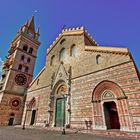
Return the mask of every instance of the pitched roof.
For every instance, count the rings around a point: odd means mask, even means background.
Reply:
[[[34,18],[34,16],[31,16],[33,17],[29,20],[27,25],[29,30],[32,30],[34,33],[35,31]]]
[[[32,80],[32,81],[29,86],[29,87],[33,85],[33,84],[36,80],[43,72],[45,70],[46,66],[44,66],[37,76],[33,79],[35,80]]]
[[[96,52],[109,53],[122,54],[129,54],[129,52],[127,48],[118,48],[110,47],[98,46],[94,47],[96,46],[85,46],[85,51],[91,51]]]

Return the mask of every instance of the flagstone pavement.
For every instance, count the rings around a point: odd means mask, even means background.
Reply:
[[[0,127],[0,140],[133,140],[129,138],[114,137],[106,136],[100,136],[89,134],[79,133],[72,131],[74,132],[66,132],[66,134],[64,135],[62,135],[62,131],[53,131],[42,129],[27,128],[23,130],[21,127],[15,127],[11,126],[13,127]]]

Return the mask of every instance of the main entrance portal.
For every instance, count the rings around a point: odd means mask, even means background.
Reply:
[[[104,106],[105,121],[106,123],[107,129],[120,129],[120,124],[117,110],[115,102],[111,101],[113,102],[105,102],[103,106]]]
[[[65,98],[60,98],[56,100],[56,107],[55,120],[55,125],[56,127],[60,127],[64,126],[65,122]]]

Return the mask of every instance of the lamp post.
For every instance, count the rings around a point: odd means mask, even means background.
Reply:
[[[25,115],[23,123],[22,129],[25,130],[25,125],[27,114],[27,110],[28,104],[26,102],[26,108]]]
[[[61,95],[63,96],[64,102],[63,113],[64,111],[63,118],[64,118],[63,122],[62,135],[65,135],[66,134],[65,127],[65,102],[67,95],[65,94]]]

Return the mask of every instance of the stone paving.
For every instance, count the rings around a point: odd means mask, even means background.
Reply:
[[[61,131],[53,131],[42,129],[27,128],[24,130],[20,127],[0,127],[0,140],[139,140],[137,139],[123,138],[102,136],[98,136],[90,134],[77,133],[73,132],[66,132],[66,135],[62,135]]]

